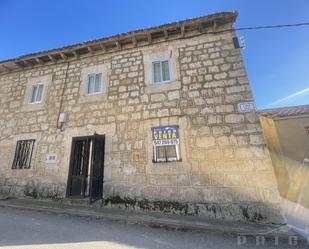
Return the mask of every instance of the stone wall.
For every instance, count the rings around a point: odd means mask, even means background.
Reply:
[[[20,195],[25,194],[36,197],[63,198],[65,194],[69,164],[72,137],[90,135],[94,133],[106,134],[104,185],[104,197],[107,202],[114,200],[133,200],[148,209],[156,210],[154,203],[164,203],[165,207],[183,205],[192,210],[185,213],[205,215],[216,218],[246,220],[277,223],[282,221],[278,207],[279,197],[269,154],[263,139],[259,121],[255,112],[243,113],[238,112],[238,103],[253,100],[239,49],[235,49],[233,45],[234,32],[227,32],[214,35],[203,35],[188,39],[169,41],[138,48],[107,54],[95,55],[66,63],[52,64],[0,76],[0,192]],[[151,126],[179,124],[182,162],[160,163],[152,163]],[[36,142],[31,169],[12,170],[11,167],[17,139],[35,138]],[[168,57],[172,64],[172,80],[169,84],[151,85],[149,76],[152,59]],[[83,96],[83,86],[85,73],[98,68],[103,71],[106,91],[96,96]],[[46,76],[47,87],[43,103],[37,106],[25,103],[27,87],[33,81],[42,79]],[[68,112],[69,120],[62,132],[57,128],[58,112]],[[46,154],[57,154],[58,160],[57,165],[48,165],[45,160]]]

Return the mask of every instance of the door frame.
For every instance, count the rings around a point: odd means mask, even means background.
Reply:
[[[67,180],[66,197],[67,198],[89,198],[90,202],[93,200],[90,192],[92,187],[93,171],[94,148],[92,148],[92,155],[89,150],[89,153],[88,158],[91,157],[91,162],[89,166],[90,167],[89,184],[89,192],[87,196],[85,194],[78,196],[70,195],[70,189],[71,187],[70,180],[73,169],[74,158],[75,150],[75,143],[82,140],[91,139],[93,143],[95,142],[95,138],[96,136],[100,137],[103,141],[102,156],[103,159],[101,163],[102,177],[102,191],[101,189],[102,194],[100,197],[95,199],[95,200],[100,199],[103,197],[103,193],[104,173],[104,168],[105,148],[105,134],[96,134],[96,133],[93,135],[72,137],[71,144],[70,159],[69,164],[69,168]]]

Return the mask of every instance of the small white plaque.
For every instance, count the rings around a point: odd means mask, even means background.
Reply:
[[[55,154],[50,154],[46,155],[46,163],[49,164],[53,164],[57,163],[57,155]]]
[[[238,104],[238,108],[239,112],[250,112],[254,110],[255,110],[255,106],[254,102],[243,102]]]
[[[241,102],[243,103],[239,103],[238,106],[238,111],[241,112],[250,112],[255,110],[255,106],[254,102]]]

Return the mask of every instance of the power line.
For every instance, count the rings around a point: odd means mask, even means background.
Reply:
[[[215,31],[211,31],[203,33],[204,34],[214,34],[227,32],[234,31],[252,30],[270,29],[279,28],[299,27],[302,26],[309,26],[309,22],[306,22],[302,23],[289,24],[273,25],[258,26],[248,27],[232,28],[220,30]]]
[[[241,30],[250,30],[267,29],[277,28],[292,27],[305,26],[309,26],[309,22],[304,23],[289,24],[275,25],[259,26],[253,27],[249,27],[237,28],[233,29],[238,31]]]

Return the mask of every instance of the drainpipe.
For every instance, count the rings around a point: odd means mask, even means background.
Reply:
[[[58,114],[57,124],[56,126],[58,130],[59,128],[61,132],[64,131],[64,126],[67,121],[67,113],[63,112],[62,113],[62,108],[64,99],[64,95],[66,88],[68,75],[69,63],[68,61],[65,73],[65,77],[63,85],[62,92],[60,100],[60,104]]]

